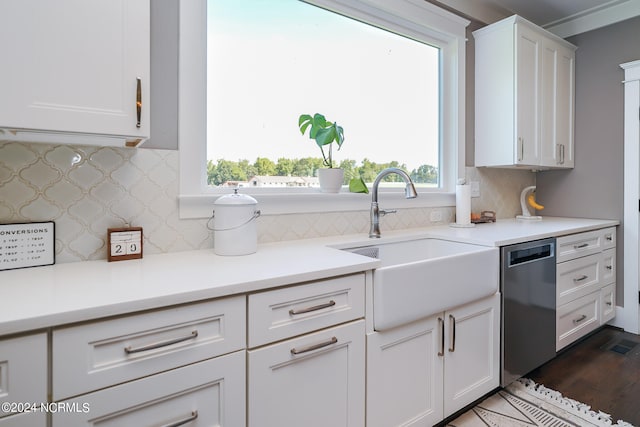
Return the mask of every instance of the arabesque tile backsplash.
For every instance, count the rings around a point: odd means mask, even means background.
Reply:
[[[0,223],[54,220],[56,225],[56,259],[57,263],[101,259],[106,259],[106,228],[129,224],[144,227],[144,254],[213,248],[213,235],[207,228],[207,219],[180,219],[178,209],[179,173],[179,155],[178,151],[0,142]],[[264,215],[257,220],[259,243],[368,232],[369,211],[351,211],[310,214]],[[467,180],[480,182],[481,197],[472,199],[472,211],[495,210],[499,219],[511,217],[520,212],[519,195],[522,188],[535,184],[535,174],[528,171],[466,168]],[[384,217],[385,229],[404,229],[454,222],[455,207],[447,206],[434,208],[400,209],[397,214]],[[442,220],[436,223],[429,221],[433,209],[441,212]]]

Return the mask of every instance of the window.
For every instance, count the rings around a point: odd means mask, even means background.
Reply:
[[[409,172],[417,186],[439,187],[440,108],[439,48],[354,20],[301,1],[289,0],[208,0],[207,83],[207,152],[209,185],[219,186],[232,185],[269,187],[317,185],[313,178],[323,162],[322,154],[313,140],[302,136],[297,125],[299,114],[321,112],[347,129],[343,150],[332,150],[333,164],[345,169],[345,183],[353,176],[361,176],[371,184],[379,171],[388,166],[401,167]],[[251,178],[276,175],[279,179]]]
[[[204,0],[181,2],[180,91],[181,213],[186,218],[183,207],[228,192],[228,188],[207,186],[207,180],[214,185],[248,186],[261,203],[277,200],[275,212],[287,212],[324,210],[329,198],[342,204],[331,209],[366,209],[368,205],[344,191],[336,196],[321,194],[313,188],[314,163],[309,158],[322,159],[318,147],[297,129],[298,115],[319,113],[345,127],[345,142],[341,150],[333,153],[336,163],[346,168],[346,179],[358,175],[371,182],[379,170],[386,166],[399,166],[407,170],[418,184],[420,205],[450,205],[453,186],[463,167],[464,28],[467,22],[420,0],[316,0],[308,2],[293,0],[210,0],[208,9]],[[205,104],[209,113],[194,112],[194,105]],[[194,124],[189,129],[185,127],[187,120]],[[193,71],[208,68],[208,73]]]

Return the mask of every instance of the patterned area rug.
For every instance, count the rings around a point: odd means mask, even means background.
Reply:
[[[562,396],[559,392],[547,388],[528,379],[521,379],[486,399],[447,425],[453,427],[555,427],[576,427],[607,426],[634,427],[625,421],[614,422],[608,414],[591,410],[589,406]]]

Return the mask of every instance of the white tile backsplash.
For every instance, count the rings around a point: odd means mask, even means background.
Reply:
[[[56,263],[101,259],[106,259],[106,228],[129,224],[144,227],[144,254],[212,248],[213,238],[206,219],[190,220],[178,219],[179,155],[177,151],[0,142],[0,223],[54,220],[56,224]],[[263,215],[257,220],[258,238],[261,243],[357,233],[369,233],[369,211],[309,214]],[[467,181],[480,181],[481,198],[472,200],[472,211],[495,210],[499,218],[511,217],[519,213],[519,195],[522,188],[535,183],[535,174],[528,171],[466,168]],[[455,207],[403,209],[383,219],[383,230],[411,228],[450,223],[455,220]],[[430,221],[432,211],[441,213],[441,221],[434,223]]]

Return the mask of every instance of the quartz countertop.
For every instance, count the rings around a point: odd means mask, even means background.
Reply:
[[[382,239],[371,239],[362,234],[261,244],[255,254],[231,257],[215,255],[213,249],[146,255],[143,259],[113,262],[104,260],[69,263],[0,272],[0,335],[11,334],[196,301],[264,290],[271,288],[374,269],[380,264],[377,260],[337,249],[429,237],[487,246],[501,246],[549,237],[554,237],[619,225],[617,221],[568,218],[544,218],[540,221],[502,220],[469,228],[440,226],[393,231],[385,231],[382,225]]]

